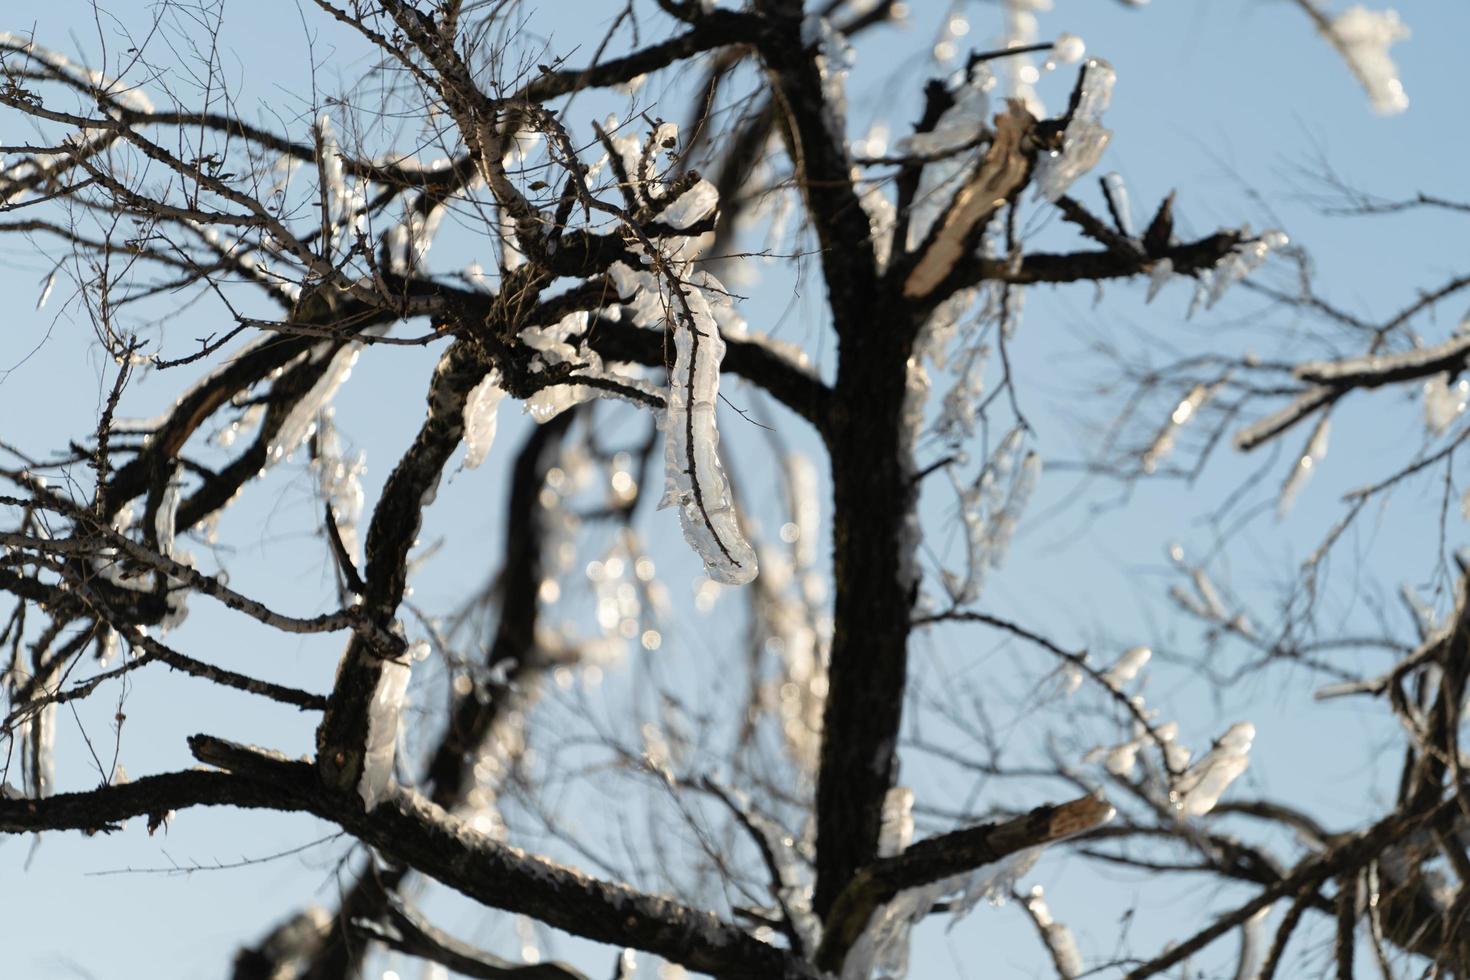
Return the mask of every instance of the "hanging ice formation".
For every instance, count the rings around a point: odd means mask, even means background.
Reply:
[[[660,423],[665,433],[666,491],[662,505],[677,505],[685,538],[701,557],[711,580],[729,585],[746,584],[757,575],[757,556],[742,532],[730,487],[717,452],[716,414],[720,368],[725,348],[718,325],[717,310],[730,307],[729,295],[721,283],[708,273],[694,270],[681,249],[675,255],[648,256],[648,267],[635,269],[622,262],[612,265],[608,275],[624,304],[621,315],[630,316],[637,327],[672,330],[675,355],[666,395],[659,396],[666,406]],[[683,198],[697,193],[698,199],[686,216],[694,222],[712,210],[716,203],[697,185],[669,207],[679,206]]]
[[[1328,415],[1324,413],[1318,421],[1311,434],[1304,450],[1292,467],[1281,489],[1277,503],[1277,517],[1284,517],[1290,510],[1297,496],[1327,453],[1330,427]]]
[[[1248,721],[1232,725],[1207,753],[1177,780],[1170,791],[1170,801],[1186,816],[1200,816],[1210,812],[1228,786],[1248,768],[1250,751],[1256,732],[1254,725]]]
[[[675,362],[671,374],[664,424],[667,489],[664,504],[678,505],[685,537],[700,555],[712,580],[736,586],[751,581],[757,573],[756,554],[742,533],[730,491],[717,450],[716,411],[720,364],[725,348],[705,294],[697,288],[686,288],[674,303],[683,309],[675,311]]]
[[[1045,845],[1021,849],[996,862],[915,888],[905,889],[874,912],[845,959],[840,980],[869,980],[872,976],[890,980],[906,976],[911,926],[923,920],[940,900],[953,895],[950,907],[954,923],[965,917],[984,899],[999,905],[1007,899],[1019,878],[1028,872],[1039,858]],[[884,802],[879,848],[880,857],[901,854],[912,838],[912,792],[907,787],[891,788]],[[1098,823],[1111,819],[1112,808],[1099,804],[1107,812],[1099,815]]]
[[[1150,474],[1156,471],[1158,464],[1172,452],[1175,446],[1175,439],[1179,429],[1195,417],[1199,410],[1223,385],[1223,380],[1208,384],[1197,384],[1184,398],[1179,401],[1142,456],[1140,465],[1144,473]]]
[[[1007,435],[973,483],[960,489],[961,519],[965,527],[967,544],[966,571],[963,578],[946,570],[943,576],[946,589],[954,605],[966,605],[977,600],[983,587],[987,570],[999,566],[1003,561],[1015,529],[1035,487],[1041,471],[1041,458],[1033,451],[1022,452],[1025,432],[1017,427]]]
[[[1410,38],[1410,32],[1394,10],[1372,11],[1360,4],[1348,9],[1332,20],[1326,32],[1329,39],[1340,52],[1350,69],[1367,91],[1374,111],[1383,114],[1401,113],[1408,107],[1409,101],[1396,66],[1387,52],[1391,44]]]
[[[1036,164],[1034,178],[1038,199],[1055,202],[1068,190],[1073,182],[1096,165],[1110,141],[1111,131],[1100,125],[1100,116],[1109,105],[1116,76],[1115,70],[1107,61],[1093,58],[1085,63],[1077,103],[1063,133],[1061,149],[1039,158]]]
[[[362,774],[357,788],[366,808],[370,811],[389,794],[393,779],[393,768],[400,717],[410,676],[410,666],[393,660],[384,660],[369,708],[368,728]]]
[[[467,398],[464,411],[464,439],[466,446],[465,467],[474,470],[481,464],[490,451],[497,429],[499,405],[505,393],[500,386],[499,371],[492,369],[472,390]]]
[[[990,105],[988,92],[996,86],[996,79],[981,65],[955,95],[954,104],[942,114],[932,130],[900,140],[896,148],[901,154],[930,158],[921,171],[919,186],[915,192],[905,246],[909,251],[917,248],[925,239],[934,223],[947,207],[961,176],[974,162],[974,154],[961,151],[976,143],[984,132]]]

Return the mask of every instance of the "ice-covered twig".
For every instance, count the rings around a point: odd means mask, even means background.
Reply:
[[[1045,900],[1042,886],[1036,884],[1028,894],[1014,893],[1016,897],[1037,930],[1062,980],[1073,980],[1083,973],[1083,962],[1074,936],[1066,926],[1053,918]]]
[[[1061,148],[1037,159],[1034,178],[1037,198],[1054,202],[1066,192],[1074,181],[1097,165],[1111,138],[1111,131],[1101,125],[1099,120],[1109,104],[1117,73],[1106,60],[1090,59],[1083,67],[1063,134]]]
[[[1316,384],[1372,387],[1462,368],[1470,356],[1470,334],[1458,334],[1441,344],[1394,354],[1373,354],[1334,361],[1309,361],[1296,366],[1293,372],[1300,379]]]
[[[972,827],[916,842],[898,856],[878,859],[860,871],[837,898],[827,918],[827,927],[816,958],[818,968],[831,970],[840,965],[869,922],[873,911],[905,889],[914,888],[1001,861],[1018,852],[1050,844],[1092,829],[1112,819],[1116,811],[1105,799],[1092,794],[1063,804],[1042,806],[1014,819]]]
[[[1396,66],[1388,52],[1391,46],[1410,37],[1410,32],[1394,10],[1373,11],[1360,4],[1353,6],[1329,21],[1316,7],[1315,0],[1299,0],[1316,22],[1319,29],[1339,52],[1348,66],[1367,92],[1374,111],[1384,115],[1401,113],[1408,107],[1409,101]]]

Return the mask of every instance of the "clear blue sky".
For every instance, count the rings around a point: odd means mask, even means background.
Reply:
[[[1470,6],[1448,2],[1405,5],[1412,38],[1394,49],[1412,105],[1401,117],[1374,116],[1361,89],[1292,3],[1259,0],[1180,1],[1133,10],[1120,3],[1063,2],[1040,18],[1043,39],[1070,30],[1118,68],[1118,85],[1106,121],[1116,135],[1101,168],[1126,177],[1138,221],[1172,188],[1185,232],[1206,233],[1221,225],[1281,226],[1313,254],[1325,292],[1351,311],[1381,317],[1466,262],[1464,227],[1432,215],[1350,219],[1322,217],[1304,197],[1306,174],[1324,157],[1345,177],[1383,196],[1462,192],[1467,151],[1463,86],[1457,81]],[[197,808],[151,839],[138,821],[111,838],[53,835],[0,841],[7,957],[15,976],[116,979],[224,976],[231,953],[308,898],[331,903],[341,841],[245,868],[165,875],[161,870],[226,864],[296,848],[331,832],[313,820]],[[1078,504],[1022,531],[1006,568],[992,577],[986,607],[1044,628],[1059,640],[1104,651],[1142,641],[1184,652],[1197,637],[1169,611],[1162,548],[1174,539],[1199,555],[1213,540],[1200,521],[1257,462],[1223,456],[1196,490],[1153,484],[1096,516]],[[1103,362],[1082,355],[1091,339],[1159,336],[1185,350],[1234,330],[1267,348],[1303,323],[1242,294],[1186,324],[1187,289],[1178,283],[1145,307],[1142,283],[1111,284],[1098,304],[1090,287],[1033,291],[1013,352],[1022,399],[1046,460],[1078,459],[1085,445],[1077,421],[1102,411],[1087,395]],[[1159,668],[1149,694],[1186,719],[1186,739],[1197,748],[1242,716],[1260,727],[1250,787],[1291,797],[1342,828],[1372,812],[1368,789],[1382,782],[1372,739],[1390,728],[1309,700],[1310,677],[1284,673],[1232,689],[1217,703],[1187,671]],[[52,262],[9,236],[0,240],[0,280],[15,300],[0,342],[0,439],[37,451],[90,431],[108,374],[85,319],[60,286],[44,311],[30,311]],[[1285,526],[1259,519],[1237,540],[1231,585],[1262,602],[1335,520],[1337,495],[1397,462],[1421,432],[1418,404],[1386,397],[1341,412],[1328,461]],[[360,48],[308,4],[224,2],[223,64],[248,116],[271,104],[301,137],[311,115],[308,58],[314,57],[323,94],[349,83],[366,68]],[[315,717],[239,703],[202,684],[162,672],[140,672],[127,691],[119,758],[133,775],[191,765],[183,736],[201,730],[307,754]],[[219,538],[240,547],[228,560],[235,583],[294,612],[315,611],[331,587],[311,532],[317,511],[310,480],[299,463],[280,469],[228,511]],[[502,488],[496,478],[523,428],[506,420],[495,453],[482,470],[455,472],[442,490],[422,537],[444,541],[416,584],[415,603],[442,612],[486,577],[497,555]],[[1055,857],[1037,867],[1056,915],[1074,926],[1089,957],[1113,952],[1122,909],[1137,902],[1136,948],[1147,950],[1186,929],[1168,922],[1170,902],[1223,909],[1235,893],[1101,876]],[[367,352],[336,401],[339,426],[369,457],[368,504],[419,422],[432,353],[393,348]],[[897,137],[917,112],[913,95],[934,68],[925,54],[949,5],[915,0],[909,25],[861,41],[851,94],[853,130],[882,117]],[[224,618],[198,598],[177,643],[214,661],[318,691],[330,687],[339,641],[284,637]],[[1014,909],[982,910],[950,931],[931,924],[916,947],[913,977],[1007,978],[1046,975],[1031,929]],[[1411,488],[1353,538],[1343,555],[1366,559],[1365,578],[1387,588],[1428,576],[1436,494]],[[1039,669],[1032,655],[969,633],[920,642],[919,684],[973,684],[1025,698]],[[830,354],[819,282],[764,265],[741,310],[754,327],[809,346],[820,365]],[[659,668],[714,683],[738,650],[737,603],[726,599],[717,617],[730,641],[696,618],[671,631],[661,654],[679,667]],[[82,731],[106,763],[120,691],[112,688],[65,716],[59,749],[62,788],[83,788],[97,781]],[[97,24],[88,5],[69,1],[14,13],[6,26],[75,57],[97,52]],[[530,23],[559,50],[594,39],[610,5],[545,1]],[[516,947],[504,915],[435,899],[444,927],[507,955]],[[667,511],[647,525],[654,555],[682,606],[695,570]],[[904,771],[926,799],[958,805],[975,787],[970,778],[908,755]],[[125,414],[146,417],[171,402],[180,374],[148,379],[129,394]],[[165,327],[175,353],[219,325],[204,306]],[[1001,27],[996,3],[965,3],[971,42],[984,48]],[[142,30],[153,5],[119,0],[100,23],[114,51],[117,23]],[[611,955],[561,938],[548,950],[598,975],[610,971]],[[1078,487],[1074,475],[1047,474],[1032,514],[1050,513]],[[765,442],[731,415],[721,421],[729,452],[766,453]],[[645,94],[667,118],[683,119],[687,87]],[[1044,79],[1041,94],[1053,108],[1064,103],[1071,74]],[[606,104],[588,97],[568,114],[574,127],[601,116]],[[953,510],[940,494],[924,502],[931,528]],[[377,966],[414,979],[419,967],[388,956]],[[608,689],[626,689],[633,666],[611,668]],[[469,261],[446,237],[442,269]],[[758,463],[740,472],[752,488],[767,477]],[[1196,965],[1228,961],[1232,940]],[[1067,241],[1068,230],[1046,227],[1045,242]],[[1452,512],[1451,542],[1465,537]],[[1361,613],[1344,600],[1343,622]]]

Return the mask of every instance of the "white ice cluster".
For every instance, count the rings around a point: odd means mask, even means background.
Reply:
[[[1223,297],[1232,285],[1244,279],[1264,263],[1271,253],[1285,248],[1289,243],[1289,236],[1277,229],[1268,229],[1259,236],[1232,249],[1213,269],[1203,270],[1199,273],[1195,295],[1187,315],[1192,316],[1202,304],[1207,309],[1213,308]]]
[[[164,634],[182,624],[188,614],[188,586],[180,577],[145,567],[135,567],[123,561],[125,550],[114,547],[103,547],[92,560],[93,569],[100,578],[114,586],[132,591],[147,593],[155,592],[161,585],[164,591],[166,612],[158,624],[159,631]],[[176,548],[177,513],[182,497],[182,470],[177,466],[167,480],[154,516],[153,528],[159,555],[180,565],[194,567],[194,555]],[[126,534],[132,521],[133,510],[128,505],[113,520],[113,529],[120,534]]]
[[[498,409],[505,393],[501,387],[498,370],[492,369],[471,391],[466,401],[464,412],[464,440],[466,447],[465,467],[474,470],[483,462],[492,447],[498,424]]]
[[[960,515],[966,531],[966,570],[963,576],[945,570],[943,578],[950,600],[956,605],[967,605],[979,599],[988,569],[998,567],[1003,562],[1018,522],[1034,490],[1042,468],[1039,455],[1024,448],[1024,431],[1018,427],[1007,434],[972,484],[957,487],[960,499]]]
[[[586,344],[590,315],[585,310],[571,312],[549,326],[523,328],[518,335],[521,342],[539,353],[531,369],[538,372],[548,366],[571,365],[572,382],[552,384],[537,390],[522,406],[537,423],[545,423],[570,407],[596,397],[622,398],[647,407],[637,396],[656,403],[664,396],[645,379],[606,368],[599,354]],[[628,267],[618,263],[611,271],[615,282]],[[606,381],[608,386],[575,383],[577,379]],[[482,398],[494,396],[487,391],[480,393]]]
[[[1452,381],[1451,374],[1444,373],[1434,376],[1423,384],[1423,396],[1425,424],[1432,435],[1442,434],[1451,424],[1464,413],[1470,400],[1470,380],[1463,377]]]
[[[761,584],[754,599],[757,613],[754,626],[759,641],[780,663],[780,671],[766,687],[764,701],[779,722],[787,755],[806,773],[814,773],[820,755],[820,734],[827,687],[827,660],[833,626],[826,602],[828,589],[819,567],[821,534],[819,485],[816,468],[808,458],[793,454],[785,458],[785,479],[789,500],[789,520],[780,528],[779,537],[787,547],[766,547],[760,552]]]
[[[1061,149],[1038,158],[1033,177],[1037,198],[1055,202],[1069,189],[1072,183],[1095,166],[1101,158],[1111,138],[1111,131],[1100,124],[1101,113],[1108,107],[1116,77],[1115,70],[1107,61],[1095,58],[1087,61],[1083,69],[1077,104],[1063,133]]]
[[[1043,887],[1037,884],[1022,900],[1027,911],[1042,934],[1043,940],[1050,951],[1061,980],[1073,980],[1082,974],[1084,967],[1080,951],[1074,936],[1066,926],[1054,919],[1045,900]]]
[[[1302,453],[1298,458],[1288,474],[1278,497],[1277,506],[1278,517],[1284,517],[1290,510],[1296,498],[1327,453],[1329,440],[1330,418],[1325,412],[1317,422]]]
[[[1180,812],[1188,816],[1201,816],[1210,812],[1231,783],[1246,771],[1249,765],[1249,754],[1256,732],[1255,726],[1249,722],[1239,722],[1231,726],[1215,743],[1213,747],[1175,782],[1170,792],[1170,800]]]
[[[931,159],[923,168],[911,211],[905,246],[909,250],[915,249],[924,241],[933,225],[950,203],[959,179],[974,163],[975,153],[961,151],[976,144],[984,133],[990,108],[989,92],[997,86],[994,76],[981,65],[955,95],[954,104],[944,111],[931,132],[917,134],[900,141],[896,148],[902,154]]]
[[[359,540],[358,531],[366,497],[360,480],[366,471],[365,451],[359,450],[355,456],[349,459],[339,433],[333,421],[333,410],[328,406],[320,415],[316,446],[317,452],[312,464],[317,476],[319,492],[331,511],[344,547],[351,560],[356,561],[359,554]]]
[[[1202,383],[1196,385],[1176,405],[1141,457],[1141,468],[1145,474],[1154,473],[1162,461],[1173,451],[1178,430],[1197,415],[1198,411],[1221,387],[1220,382],[1210,384]]]
[[[874,912],[844,962],[841,980],[900,980],[907,975],[910,937],[913,926],[923,920],[941,900],[951,896],[950,909],[954,922],[966,917],[982,900],[1000,904],[1009,896],[1016,882],[1032,868],[1042,853],[1043,847],[1033,847],[1018,851],[995,863],[922,886],[904,890]],[[903,820],[903,808],[889,806],[895,794],[908,794],[908,790],[901,787],[892,790],[885,802],[885,821],[891,813]]]
[[[725,348],[719,327],[719,316],[729,314],[730,295],[712,275],[692,269],[688,262],[664,257],[679,285],[676,290],[667,288],[663,275],[615,262],[608,274],[636,326],[672,329],[675,355],[661,425],[665,434],[666,491],[663,506],[678,506],[684,535],[703,560],[711,580],[728,585],[746,584],[757,575],[757,556],[742,532],[728,481],[719,458],[716,422],[720,368]]]
[[[22,58],[34,59],[51,71],[71,78],[93,89],[116,106],[136,112],[149,113],[155,110],[152,102],[140,88],[129,86],[98,71],[73,62],[64,55],[38,45],[26,35],[0,30],[0,58],[9,70],[20,71]],[[55,181],[47,179],[47,175],[72,166],[74,155],[69,153],[55,154],[27,155],[14,164],[0,168],[0,205],[9,204],[28,192],[49,193],[48,187]],[[108,129],[97,128],[71,135],[68,141],[79,149],[99,147],[116,140],[115,134]],[[116,107],[104,106],[105,113],[115,119],[121,115]]]
[[[1329,38],[1341,53],[1349,67],[1367,91],[1373,110],[1382,114],[1397,114],[1407,109],[1409,102],[1397,68],[1388,52],[1392,45],[1410,37],[1410,32],[1394,10],[1373,11],[1360,4],[1349,8],[1330,22]]]
[[[393,771],[400,719],[411,671],[409,664],[391,660],[384,660],[369,707],[368,729],[362,773],[357,790],[369,812],[390,793],[393,782]]]
[[[286,459],[315,432],[319,413],[328,405],[339,388],[349,378],[361,352],[362,344],[354,340],[336,347],[330,340],[314,345],[309,355],[309,362],[325,365],[318,379],[306,393],[295,401],[268,444],[265,465],[269,467]]]

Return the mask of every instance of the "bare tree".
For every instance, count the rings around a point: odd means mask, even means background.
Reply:
[[[474,947],[430,920],[417,895],[429,880],[492,909],[617,948],[616,976],[632,972],[624,947],[720,978],[900,976],[913,929],[927,917],[1013,896],[1038,935],[1037,971],[1159,976],[1228,934],[1240,936],[1237,977],[1275,976],[1295,929],[1312,915],[1332,924],[1337,974],[1351,977],[1360,944],[1386,973],[1470,974],[1470,884],[1460,711],[1465,699],[1470,574],[1377,635],[1336,635],[1318,618],[1331,549],[1368,505],[1403,483],[1443,473],[1447,495],[1465,432],[1464,336],[1424,337],[1418,322],[1470,283],[1460,274],[1378,323],[1323,299],[1305,253],[1278,230],[1179,234],[1172,192],[1136,228],[1120,178],[1083,182],[1113,137],[1103,122],[1116,74],[1071,34],[1040,41],[1030,3],[1004,2],[1005,46],[960,53],[961,14],[950,15],[933,54],[959,67],[923,89],[919,119],[898,141],[850,132],[845,95],[852,39],[891,30],[908,5],[872,0],[627,3],[595,46],[569,52],[531,37],[518,2],[314,1],[313,18],[369,54],[360,76],[258,121],[230,92],[220,8],[161,5],[147,24],[104,22],[101,62],[78,65],[29,35],[0,35],[0,99],[8,125],[0,229],[55,259],[40,302],[60,288],[108,363],[95,424],[63,445],[31,446],[24,420],[5,421],[0,586],[7,596],[4,832],[114,831],[141,817],[150,833],[216,805],[310,814],[357,842],[334,907],[280,908],[279,927],[233,954],[236,978],[355,977],[375,950],[391,949],[471,977],[583,977],[572,964],[526,962]],[[1249,764],[1253,725],[1203,732],[1137,686],[1151,647],[1099,658],[1054,639],[1066,625],[1008,619],[983,600],[1043,468],[1008,351],[1030,286],[1089,288],[1132,278],[1191,282],[1203,307],[1237,284],[1329,327],[1267,358],[1224,345],[1163,364],[1108,338],[1107,424],[1083,468],[1119,482],[1199,474],[1215,449],[1251,450],[1303,434],[1301,453],[1254,478],[1279,480],[1283,514],[1326,450],[1328,417],[1344,400],[1423,383],[1431,435],[1417,454],[1348,498],[1343,517],[1270,613],[1258,611],[1178,552],[1174,598],[1214,644],[1248,650],[1245,676],[1289,662],[1329,676],[1319,698],[1382,698],[1401,723],[1401,789],[1372,823],[1332,829],[1291,798],[1225,796]],[[194,766],[128,778],[94,748],[100,785],[62,792],[51,759],[61,712],[147,684],[162,668],[319,717],[314,745],[189,735]],[[1232,911],[1188,910],[1177,941],[1162,949],[1085,949],[1023,878],[1048,846],[1163,877],[1202,875],[1243,888]],[[493,458],[506,486],[494,572],[447,608],[420,608],[411,595],[441,482]],[[332,582],[321,604],[261,598],[274,584],[232,573],[231,540],[213,537],[241,494],[271,495],[301,455],[317,501],[310,544],[262,542],[279,564],[314,547]],[[672,606],[647,542],[677,525],[705,570],[696,605],[732,586],[745,605],[745,658],[680,676],[666,665],[608,666],[622,655],[664,647]],[[423,356],[434,359],[426,387],[405,371],[388,393],[424,415],[377,487],[331,409],[357,360]],[[914,647],[934,634],[1000,639],[1045,657],[1024,697],[915,684]],[[775,259],[820,279],[830,360],[745,324],[736,283],[748,265]],[[1305,0],[1298,5],[1385,112],[1406,104],[1387,48],[1403,31],[1394,17],[1355,8],[1335,17]],[[342,649],[331,688],[222,665],[193,622],[284,643],[330,634]],[[898,761],[924,755],[1007,788],[951,809],[901,784]],[[1465,206],[1433,195],[1387,202],[1328,176],[1329,204],[1363,213]],[[623,854],[569,825],[566,810],[600,800],[618,813]],[[1074,75],[1066,107],[1049,115],[1033,88],[1043,70]],[[494,444],[507,397],[534,419],[510,452]],[[1365,678],[1332,656],[1359,647],[1387,656],[1388,668]],[[135,393],[174,386],[156,419],[126,421]],[[683,101],[641,102],[648,79],[674,79]],[[1025,748],[996,733],[995,711],[1022,716]],[[799,231],[773,232],[787,201],[800,209]],[[637,678],[615,692],[594,679],[615,669]],[[732,379],[756,408],[720,404]],[[650,507],[660,469],[669,515]]]

